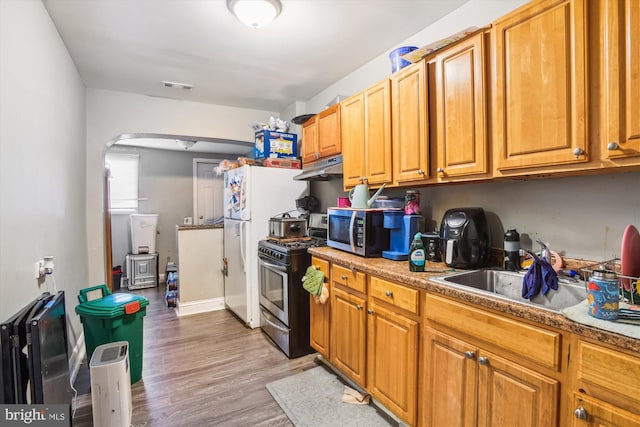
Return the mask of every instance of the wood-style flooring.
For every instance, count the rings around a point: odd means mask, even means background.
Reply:
[[[164,288],[158,288],[132,291],[148,298],[150,302],[143,323],[143,361],[142,380],[132,385],[133,426],[291,426],[292,424],[264,386],[268,383],[310,369],[318,365],[313,354],[289,360],[267,337],[260,329],[249,329],[229,312],[225,310],[179,317],[165,303]],[[92,416],[89,370],[84,362],[75,383],[78,393],[73,426],[92,426]]]

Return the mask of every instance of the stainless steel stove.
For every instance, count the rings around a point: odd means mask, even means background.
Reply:
[[[302,279],[307,269],[311,264],[311,256],[306,250],[311,247],[326,246],[326,229],[325,238],[318,236],[305,237],[293,239],[271,239],[263,240],[258,243],[258,261],[260,296],[261,328],[282,350],[290,359],[314,352],[309,343],[309,294],[302,286]]]

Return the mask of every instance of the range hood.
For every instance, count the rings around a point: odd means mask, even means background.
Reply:
[[[334,157],[317,161],[307,167],[303,167],[302,172],[294,177],[295,180],[305,180],[309,181],[316,180],[327,180],[332,176],[342,176],[342,156],[340,155]]]

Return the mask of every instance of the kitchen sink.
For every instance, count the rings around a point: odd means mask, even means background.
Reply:
[[[558,290],[550,290],[545,297],[541,292],[529,300],[522,298],[521,294],[523,280],[525,272],[515,272],[500,270],[483,269],[479,270],[467,271],[446,276],[431,278],[438,283],[486,295],[489,294],[497,297],[551,311],[558,312],[564,308],[572,306],[585,299],[588,295],[582,282],[563,279],[559,279]]]

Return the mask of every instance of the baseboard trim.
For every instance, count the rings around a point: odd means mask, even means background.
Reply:
[[[221,310],[225,309],[224,297],[220,297],[216,298],[189,302],[184,302],[178,301],[176,309],[176,315],[181,316],[207,312]]]
[[[78,338],[74,347],[71,355],[69,359],[70,375],[71,383],[74,384],[84,357],[85,359],[86,353],[84,331],[82,331]]]

